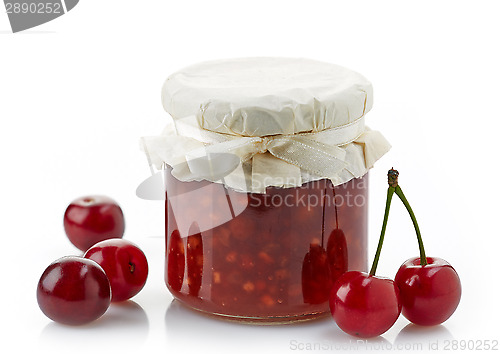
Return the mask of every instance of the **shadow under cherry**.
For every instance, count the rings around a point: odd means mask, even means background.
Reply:
[[[121,346],[141,346],[145,341],[149,332],[149,321],[145,311],[141,306],[132,300],[128,300],[120,303],[112,303],[110,307],[102,317],[88,324],[80,326],[70,326],[52,322],[46,325],[40,334],[39,339],[39,343],[43,346],[51,346],[56,344],[59,348],[67,346],[69,350],[74,350],[76,344],[81,351],[110,348],[119,342]]]

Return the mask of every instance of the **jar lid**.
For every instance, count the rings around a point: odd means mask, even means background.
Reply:
[[[172,167],[171,174],[181,181],[206,180],[221,183],[237,191],[259,193],[265,193],[267,187],[297,187],[306,182],[327,178],[337,185],[362,176],[390,149],[390,145],[380,133],[365,127],[365,115],[372,106],[372,86],[362,75],[339,66],[307,59],[279,58],[245,58],[206,62],[186,68],[170,76],[163,85],[162,96],[163,105],[173,119],[160,136],[142,138],[142,145],[150,162],[158,168],[165,163]]]
[[[341,66],[308,59],[294,58],[276,58],[259,57],[222,60],[205,62],[182,69],[169,77],[164,84],[162,92],[162,100],[164,108],[175,120],[190,116],[196,116],[200,128],[221,133],[245,136],[261,136],[320,131],[345,125],[361,117],[371,109],[373,100],[372,85],[362,75]]]

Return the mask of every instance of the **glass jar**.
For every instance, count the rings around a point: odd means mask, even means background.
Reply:
[[[329,311],[328,298],[333,282],[345,271],[353,269],[367,271],[367,221],[368,175],[334,187],[327,179],[309,182],[300,187],[288,188],[268,187],[265,194],[235,192],[218,183],[206,182],[181,182],[167,173],[167,192],[177,196],[175,204],[166,199],[166,259],[165,281],[172,294],[183,303],[199,311],[245,321],[276,322],[300,321],[318,317]],[[227,210],[231,201],[245,207],[240,209],[241,213],[215,227],[200,232],[199,224],[207,225],[207,219],[224,221],[227,217]],[[178,226],[179,222],[186,226],[181,231]]]
[[[141,138],[149,163],[158,169],[167,165],[165,214],[166,244],[165,281],[173,296],[196,310],[241,321],[266,322],[289,322],[316,318],[328,312],[328,298],[333,282],[346,270],[367,270],[367,225],[368,171],[391,147],[380,133],[365,126],[365,117],[373,103],[372,84],[361,75],[338,65],[300,58],[237,58],[201,63],[185,68],[167,77],[162,90],[163,106],[172,119],[160,136]]]

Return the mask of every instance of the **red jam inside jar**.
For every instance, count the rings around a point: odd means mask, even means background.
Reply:
[[[189,307],[207,313],[237,320],[255,322],[287,322],[313,319],[329,312],[328,298],[333,282],[346,270],[367,270],[367,229],[368,175],[334,187],[330,181],[325,179],[306,183],[300,187],[286,188],[268,187],[265,194],[243,193],[230,190],[221,184],[204,181],[196,182],[181,182],[167,173],[166,230],[166,260],[165,281],[173,296]]]

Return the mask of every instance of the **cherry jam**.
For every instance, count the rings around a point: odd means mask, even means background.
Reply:
[[[367,231],[368,175],[334,187],[328,179],[309,182],[300,187],[288,188],[268,187],[265,194],[241,193],[228,189],[222,184],[204,181],[196,182],[181,182],[167,173],[167,199],[165,207],[166,250],[165,281],[173,296],[186,305],[200,311],[244,321],[260,322],[285,322],[312,319],[329,312],[328,298],[334,281],[347,270],[367,271]]]

